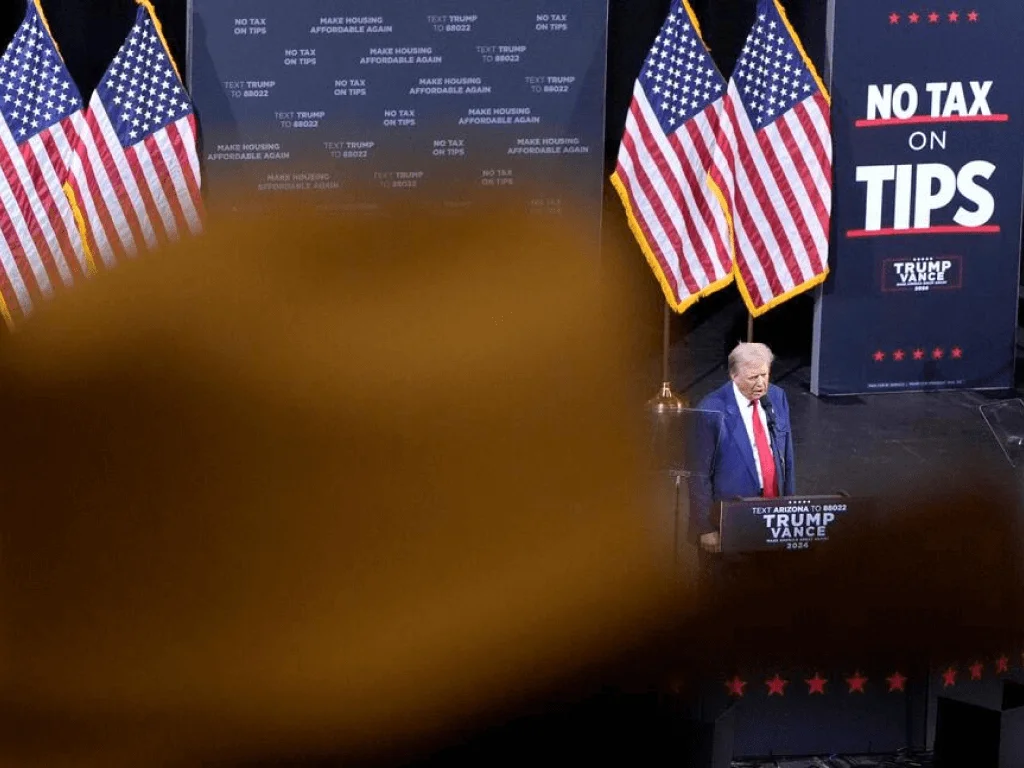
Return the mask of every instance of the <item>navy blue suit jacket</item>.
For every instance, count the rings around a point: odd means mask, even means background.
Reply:
[[[698,406],[699,410],[716,412],[715,418],[702,419],[693,446],[691,468],[695,474],[690,481],[689,538],[696,543],[699,536],[717,530],[717,521],[711,519],[715,502],[736,497],[759,497],[763,492],[758,478],[753,451],[730,381],[704,398]],[[780,495],[795,495],[794,453],[788,402],[784,390],[770,384],[767,395],[774,408],[775,426],[772,444]]]

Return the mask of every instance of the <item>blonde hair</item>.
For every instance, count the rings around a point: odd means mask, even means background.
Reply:
[[[753,343],[741,342],[733,349],[728,358],[728,370],[731,377],[746,363],[765,363],[770,366],[774,360],[774,356],[769,347],[762,343]]]

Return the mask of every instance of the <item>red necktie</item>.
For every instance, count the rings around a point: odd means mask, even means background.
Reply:
[[[758,400],[751,400],[754,437],[760,465],[763,482],[764,498],[774,498],[778,496],[778,490],[774,458],[766,432],[759,413]]]

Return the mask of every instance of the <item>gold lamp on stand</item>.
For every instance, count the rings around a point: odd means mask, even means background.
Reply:
[[[669,364],[670,318],[670,307],[665,303],[664,308],[663,343],[662,368],[662,382],[660,391],[646,403],[646,407],[648,411],[655,414],[670,413],[676,413],[688,407],[688,402],[684,399],[677,396],[673,393],[670,385]]]

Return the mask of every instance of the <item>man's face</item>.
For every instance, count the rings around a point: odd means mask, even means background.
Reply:
[[[748,362],[740,365],[737,371],[733,374],[732,378],[742,395],[749,400],[759,399],[767,393],[769,381],[770,367],[766,362]]]

